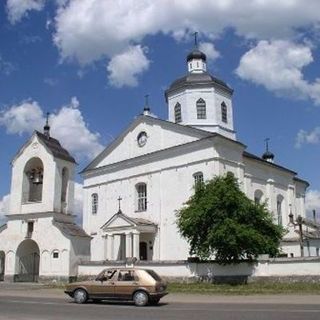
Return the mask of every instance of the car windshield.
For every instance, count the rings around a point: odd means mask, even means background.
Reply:
[[[153,279],[157,281],[161,281],[162,280],[161,278],[155,271],[151,270],[144,270],[151,276],[152,276]]]

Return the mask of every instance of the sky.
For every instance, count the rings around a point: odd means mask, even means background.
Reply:
[[[143,109],[144,97],[148,93],[151,111],[160,118],[167,119],[167,107],[164,97],[164,90],[176,79],[187,73],[186,56],[193,48],[193,32],[198,31],[199,48],[207,54],[209,72],[224,81],[234,89],[233,102],[235,128],[237,132],[237,139],[246,145],[248,151],[260,156],[265,150],[265,138],[270,138],[269,147],[275,155],[275,162],[297,172],[301,178],[311,183],[306,196],[307,211],[314,209],[320,211],[320,2],[316,0],[243,0],[240,7],[238,0],[21,0],[1,0],[0,5],[0,146],[0,221],[8,211],[11,174],[11,161],[20,147],[28,140],[34,130],[42,130],[46,113],[50,113],[51,134],[76,158],[78,165],[75,171],[80,172],[99,152],[118,136]],[[77,173],[76,182],[76,213],[80,214],[82,203],[81,178]]]

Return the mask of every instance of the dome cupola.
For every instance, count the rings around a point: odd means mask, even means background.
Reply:
[[[269,151],[269,147],[268,143],[270,139],[268,138],[265,139],[266,145],[266,151],[263,153],[262,158],[263,160],[273,163],[274,161],[274,159],[275,155],[271,152]]]
[[[195,39],[194,40],[194,48],[187,56],[187,64],[189,73],[204,73],[207,71],[206,62],[206,56],[203,52],[199,50],[198,45],[197,36],[198,32],[195,32],[194,35]]]

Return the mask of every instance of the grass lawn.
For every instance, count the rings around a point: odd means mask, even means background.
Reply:
[[[171,293],[209,294],[216,295],[242,295],[265,294],[302,294],[320,294],[320,283],[306,283],[302,282],[286,283],[258,282],[254,283],[245,284],[237,285],[218,284],[204,283],[169,283],[168,287],[168,291]]]

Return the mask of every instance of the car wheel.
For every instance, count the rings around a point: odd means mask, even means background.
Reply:
[[[144,306],[148,304],[149,298],[147,293],[143,291],[138,291],[134,293],[133,300],[136,306]]]
[[[88,297],[87,292],[83,289],[77,289],[74,293],[74,301],[79,304],[85,303],[87,301]]]

